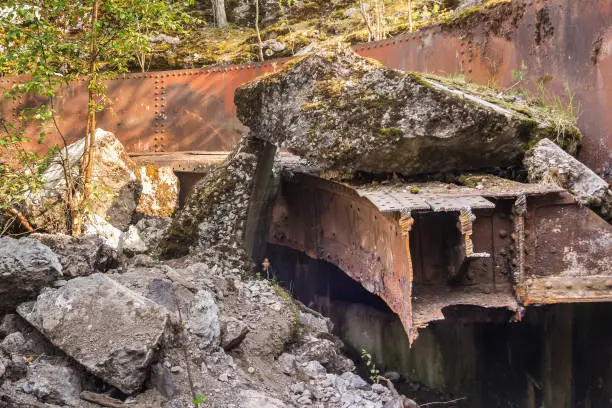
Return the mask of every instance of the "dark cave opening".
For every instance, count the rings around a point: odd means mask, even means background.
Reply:
[[[572,407],[585,408],[610,407],[612,397],[612,303],[565,304],[527,307],[522,322],[512,322],[513,312],[500,308],[489,309],[467,305],[454,305],[443,309],[445,320],[433,322],[422,331],[411,349],[400,320],[379,297],[369,292],[334,265],[324,261],[313,259],[301,252],[282,246],[268,245],[266,254],[272,265],[271,271],[281,285],[291,292],[295,298],[332,319],[335,333],[345,342],[347,353],[359,363],[359,351],[364,348],[372,355],[382,372],[389,370],[401,374],[402,381],[397,388],[420,403],[465,397],[464,401],[451,406],[477,408],[555,408]]]

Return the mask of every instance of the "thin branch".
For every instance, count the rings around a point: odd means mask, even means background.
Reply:
[[[9,209],[5,209],[5,214],[8,216],[15,217],[25,229],[29,232],[34,232],[34,228],[32,226],[23,214],[19,211],[13,208],[7,208]]]
[[[457,399],[441,402],[433,402],[422,404],[421,403],[420,408],[428,407],[441,406],[447,406],[467,399],[466,397],[462,397]]]

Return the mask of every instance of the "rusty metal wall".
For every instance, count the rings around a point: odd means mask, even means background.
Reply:
[[[447,74],[461,73],[475,82],[507,87],[515,83],[512,73],[524,64],[526,79],[521,86],[534,87],[534,79],[548,78],[548,88],[560,95],[565,96],[565,82],[569,83],[581,108],[579,126],[585,137],[579,158],[607,180],[612,180],[612,65],[612,0],[537,0],[533,1],[516,1],[490,9],[486,18],[476,17],[460,24],[435,26],[399,38],[356,46],[357,53],[374,58],[393,68]],[[266,63],[192,70],[131,74],[109,82],[109,100],[113,103],[111,109],[100,116],[99,126],[117,133],[130,152],[170,152],[190,150],[218,151],[231,149],[246,128],[237,120],[233,98],[235,89],[243,83],[281,67],[286,60],[274,60]],[[86,88],[82,82],[62,91],[59,101],[60,126],[72,142],[84,133]],[[0,111],[5,118],[10,118],[14,107],[4,101]],[[12,79],[0,79],[0,86],[10,86]],[[37,128],[31,127],[30,134],[38,134]]]
[[[581,109],[578,124],[585,137],[579,159],[608,180],[612,182],[612,0],[543,0],[537,1],[517,1],[487,11],[487,17],[454,26],[435,26],[404,37],[356,47],[358,54],[377,59],[389,67],[410,71],[423,71],[446,75],[461,73],[473,81],[484,85],[491,84],[505,88],[512,86],[516,81],[512,74],[524,64],[526,77],[521,85],[535,91],[535,81],[546,78],[548,89],[566,99],[565,83],[569,84]]]

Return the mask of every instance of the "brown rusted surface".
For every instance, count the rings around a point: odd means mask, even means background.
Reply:
[[[600,301],[612,301],[612,226],[588,209],[575,205],[572,199],[565,194],[555,197],[539,197],[528,200],[528,210],[525,221],[525,246],[527,250],[525,256],[525,281],[517,285],[517,292],[525,304],[544,303],[558,303]]]
[[[371,292],[380,296],[400,318],[410,338],[414,338],[412,327],[411,294],[411,263],[405,248],[404,237],[398,222],[400,218],[381,214],[374,205],[366,199],[358,196],[353,190],[338,184],[306,175],[298,174],[284,182],[273,213],[273,220],[270,232],[270,242],[303,251],[312,258],[325,260],[336,265]]]
[[[487,9],[484,17],[476,14],[459,23],[429,27],[418,32],[379,42],[354,46],[361,55],[374,58],[393,68],[450,75],[461,74],[476,82],[507,88],[516,83],[512,73],[524,64],[526,79],[519,85],[534,90],[536,79],[545,79],[549,90],[561,96],[565,95],[565,82],[569,83],[581,108],[579,126],[585,137],[579,159],[609,181],[612,181],[612,99],[612,0],[592,0],[569,3],[565,0],[539,0],[530,2],[515,1]],[[286,59],[257,64],[127,75],[108,83],[109,99],[113,104],[111,109],[100,116],[100,126],[117,134],[130,152],[171,152],[185,150],[230,150],[245,129],[236,118],[233,94],[238,86],[264,73],[279,69]],[[78,83],[62,92],[58,100],[60,126],[71,142],[84,134],[86,90],[83,83]],[[1,111],[5,118],[12,118],[14,105],[3,103]],[[0,79],[0,86],[10,86],[13,79]],[[38,135],[37,129],[31,128],[31,135]]]
[[[390,210],[384,202],[378,202],[379,207],[351,185],[337,183],[310,175],[291,172],[284,175],[282,186],[274,211],[270,242],[305,252],[312,258],[325,260],[338,266],[367,289],[383,298],[400,317],[411,339],[417,335],[416,330],[444,317],[444,309],[453,305],[468,305],[490,308],[505,307],[517,312],[520,304],[612,301],[612,227],[588,209],[577,206],[569,195],[543,185],[539,194],[535,193],[536,185],[522,188],[518,182],[511,185],[516,196],[496,195],[495,184],[487,189],[468,189],[489,198],[495,204],[493,208],[473,208],[471,216],[466,208],[434,211],[430,208],[415,210],[401,218],[401,210]],[[435,182],[418,184],[434,200],[436,192],[447,200],[464,198],[466,189]],[[521,218],[516,201],[519,196],[526,197],[526,209]],[[514,229],[518,221],[523,231],[522,242]],[[410,219],[410,233],[402,235],[402,226],[407,227]],[[392,187],[378,186],[383,191]],[[404,247],[409,241],[409,251]]]

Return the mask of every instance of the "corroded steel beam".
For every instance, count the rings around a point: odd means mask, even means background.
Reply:
[[[381,213],[369,200],[361,197],[353,190],[344,186],[306,175],[297,175],[283,183],[282,192],[273,211],[270,235],[270,242],[305,252],[312,258],[324,260],[338,266],[349,276],[360,283],[369,291],[381,297],[400,318],[411,340],[417,333],[413,329],[411,303],[412,263],[406,248],[406,227],[402,229],[399,223],[399,216]]]
[[[569,84],[575,94],[575,102],[581,106],[578,124],[585,137],[579,159],[608,181],[612,181],[612,99],[612,0],[591,0],[571,3],[566,0],[538,0],[534,1],[513,1],[485,9],[484,16],[476,14],[459,22],[430,27],[388,40],[358,45],[353,48],[361,55],[378,59],[387,66],[408,71],[424,71],[447,75],[460,74],[478,83],[498,85],[502,90],[515,84],[514,72],[521,70],[525,78],[519,86],[535,89],[535,80],[544,79],[548,89],[565,99],[565,83]],[[231,150],[246,129],[237,119],[233,100],[235,88],[260,75],[280,69],[287,59],[255,64],[148,73],[128,74],[108,83],[108,95],[113,107],[100,115],[99,126],[116,133],[130,152],[172,152],[188,150]],[[73,141],[85,134],[87,88],[82,81],[62,90],[57,100],[62,131]],[[0,115],[9,120],[15,115],[14,105],[3,102]],[[12,85],[15,79],[0,77],[0,88]],[[38,129],[32,126],[30,133],[38,136]],[[55,129],[47,128],[52,135]],[[51,141],[59,141],[52,136]]]
[[[437,182],[431,189],[422,184],[418,196],[425,202],[444,202],[448,208],[435,207],[425,208],[415,199],[405,201],[420,207],[409,212],[390,207],[390,188],[383,186],[371,188],[365,196],[359,187],[337,183],[310,175],[292,172],[285,174],[273,213],[269,242],[302,251],[311,257],[333,263],[371,292],[381,297],[399,315],[411,341],[416,337],[418,328],[425,327],[430,321],[443,318],[446,307],[454,305],[471,305],[483,307],[505,307],[515,311],[520,319],[520,305],[601,301],[612,301],[612,227],[587,208],[579,207],[568,194],[547,186],[511,184],[504,192],[490,189],[445,188]],[[480,203],[479,199],[464,200],[470,190],[486,198],[495,207],[466,208],[464,203]],[[525,204],[524,213],[517,212],[517,197]],[[399,190],[394,197],[403,197]],[[459,205],[451,206],[454,199]]]

